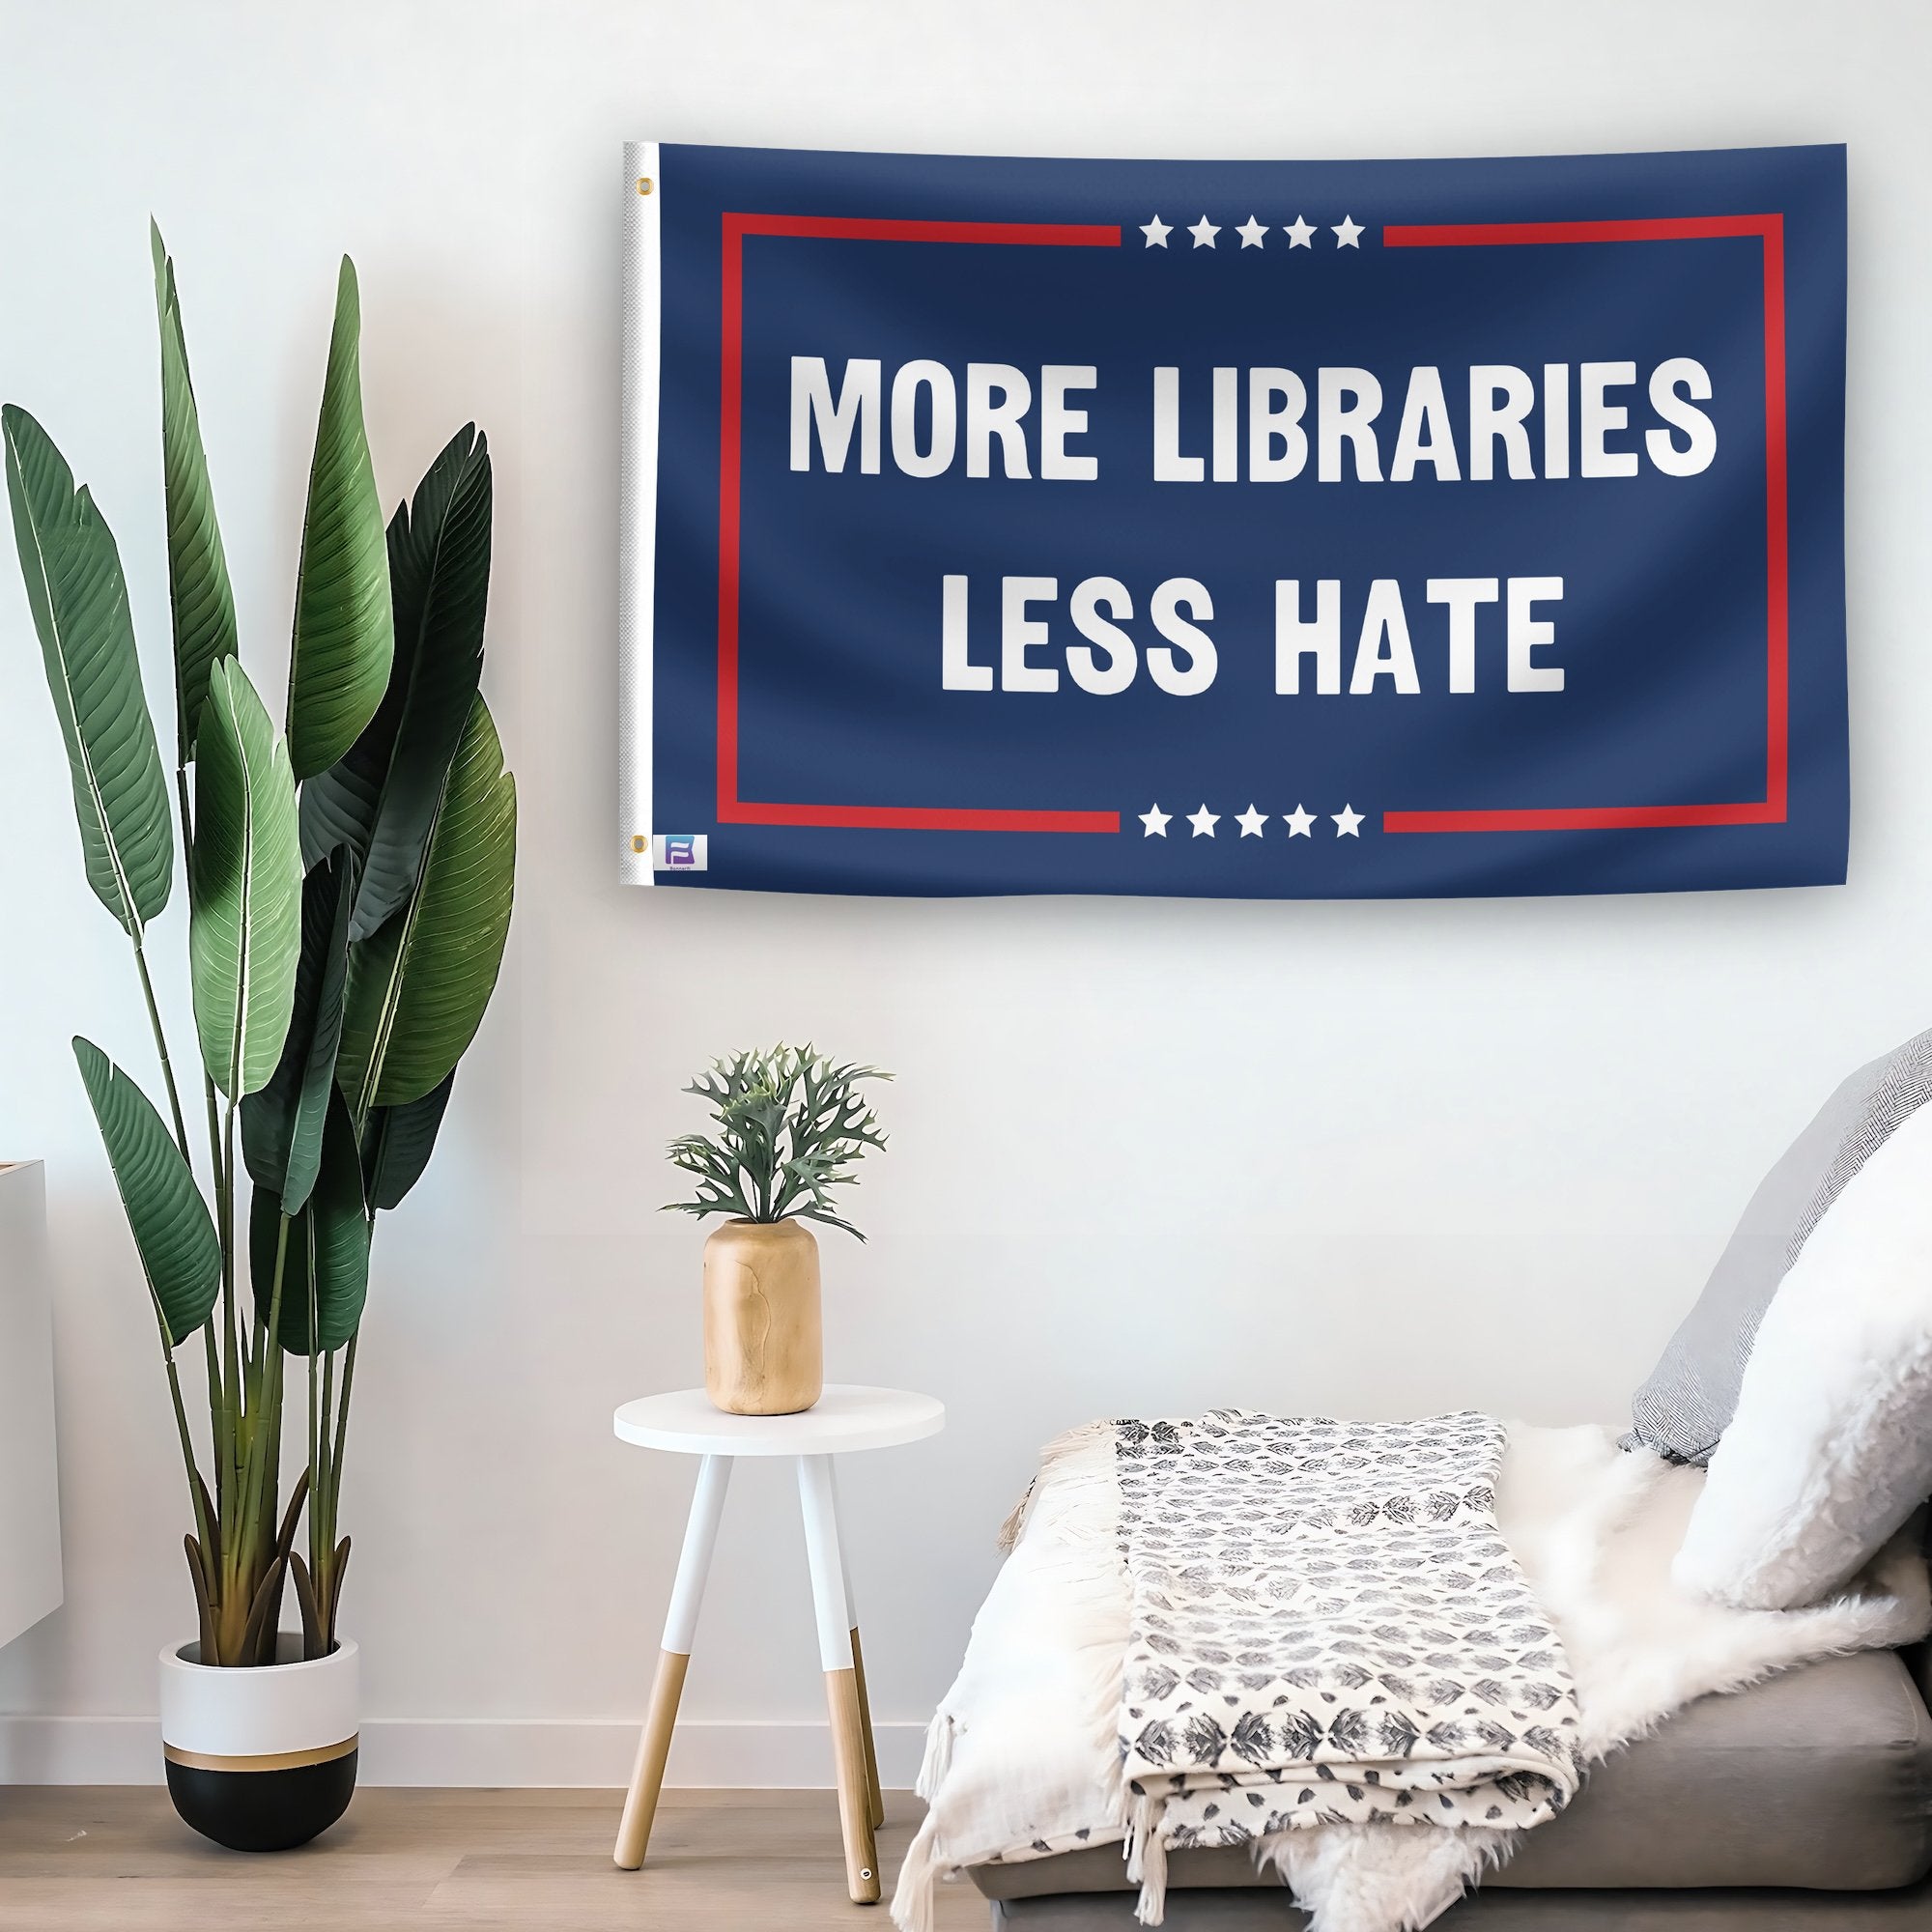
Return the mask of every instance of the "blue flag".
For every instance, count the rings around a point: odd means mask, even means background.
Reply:
[[[1846,202],[1842,148],[1434,162],[1172,163],[848,155],[637,144],[629,155],[620,704],[623,867],[639,882],[867,894],[1087,893],[1320,898],[1628,892],[1841,883],[1848,833],[1842,513]]]

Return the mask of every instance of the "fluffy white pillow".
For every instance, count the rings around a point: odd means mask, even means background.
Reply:
[[[1763,1320],[1742,1383],[1736,1413],[1719,1442],[1671,1574],[1681,1587],[1744,1608],[1779,1609],[1812,1604],[1852,1578],[1932,1492],[1932,1105],[1909,1118],[1848,1183],[1783,1279]]]

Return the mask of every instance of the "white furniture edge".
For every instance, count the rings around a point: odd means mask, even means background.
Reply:
[[[50,1276],[46,1256],[43,1168],[38,1160],[0,1163],[0,1645],[7,1643],[58,1607],[63,1599],[56,1442]]]
[[[838,1454],[902,1445],[937,1435],[945,1425],[945,1407],[936,1398],[861,1385],[828,1384],[813,1409],[783,1416],[734,1416],[716,1409],[701,1388],[641,1398],[622,1405],[613,1415],[613,1433],[626,1442],[674,1453],[734,1457],[789,1457]]]

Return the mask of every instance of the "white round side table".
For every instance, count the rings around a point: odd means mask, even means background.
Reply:
[[[944,1406],[931,1396],[891,1389],[830,1384],[811,1410],[778,1416],[737,1416],[716,1409],[702,1388],[644,1397],[616,1408],[613,1433],[628,1443],[702,1458],[666,1621],[661,1655],[613,1854],[616,1865],[631,1870],[642,1864],[661,1790],[698,1611],[734,1461],[741,1457],[788,1457],[795,1462],[822,1666],[826,1677],[849,1894],[856,1903],[874,1903],[881,1895],[874,1833],[884,1818],[856,1612],[838,1532],[834,1459],[839,1454],[900,1445],[933,1435],[945,1425]]]

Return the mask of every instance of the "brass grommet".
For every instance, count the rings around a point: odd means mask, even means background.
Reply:
[[[637,191],[641,196],[649,196],[653,191],[653,184],[650,177],[639,177],[637,185]]]
[[[641,854],[647,849],[648,843],[647,837],[640,835],[634,835],[631,843],[631,848],[634,854]]]

